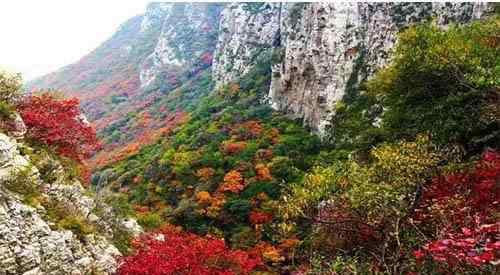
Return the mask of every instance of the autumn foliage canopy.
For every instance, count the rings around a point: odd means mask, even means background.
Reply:
[[[24,99],[19,106],[18,109],[28,129],[28,136],[32,139],[55,148],[59,154],[75,160],[80,161],[88,157],[100,146],[94,128],[86,122],[79,109],[79,100],[75,98],[67,99],[57,99],[53,95],[47,94],[29,96]]]
[[[184,232],[177,228],[171,226],[167,226],[155,232],[145,234],[136,240],[133,244],[136,251],[135,255],[128,256],[122,259],[122,263],[118,271],[118,275],[133,275],[137,274],[146,275],[172,274],[199,275],[224,275],[249,274],[262,264],[260,257],[240,250],[230,250],[225,244],[223,240],[207,237],[200,237],[194,234]]]

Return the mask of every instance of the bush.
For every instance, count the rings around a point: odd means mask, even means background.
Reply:
[[[485,272],[489,270],[493,271],[494,267],[500,258],[500,245],[498,238],[500,231],[500,225],[498,221],[498,216],[500,196],[500,188],[498,184],[500,177],[500,153],[488,150],[472,170],[454,173],[444,176],[435,178],[423,193],[419,207],[415,212],[415,219],[420,225],[421,230],[431,236],[421,249],[416,251],[415,255],[418,262],[433,261],[440,265],[457,273],[465,273],[476,268]]]
[[[53,147],[62,155],[81,162],[98,148],[99,144],[94,128],[86,122],[79,110],[79,102],[77,98],[59,100],[49,94],[43,94],[39,96],[30,96],[24,99],[20,104],[18,108],[23,119],[28,129],[27,135],[33,140]]]
[[[32,175],[33,171],[31,166],[28,166],[12,171],[11,175],[9,175],[7,179],[0,179],[1,184],[11,191],[22,195],[25,203],[32,205],[37,205],[39,201],[38,201],[41,194],[40,186],[37,186],[35,180]]]
[[[159,214],[147,212],[147,213],[138,214],[137,217],[137,222],[142,226],[147,229],[154,229],[160,227],[160,225],[164,222]]]
[[[240,250],[232,250],[228,249],[223,240],[216,239],[208,237],[204,238],[188,233],[182,231],[169,225],[155,232],[143,235],[138,239],[134,241],[135,254],[130,256],[124,257],[117,273],[120,275],[149,275],[172,274],[198,275],[249,274],[262,264],[261,260],[259,257]]]
[[[224,205],[224,209],[230,214],[238,220],[241,221],[245,221],[249,214],[252,207],[250,201],[246,200],[239,199],[235,199],[230,201],[229,201]]]
[[[84,236],[95,232],[95,228],[86,221],[82,216],[76,215],[68,215],[61,219],[57,224],[59,228],[63,229],[70,230],[74,233],[82,240]]]
[[[12,105],[4,101],[0,101],[0,120],[6,121],[9,120],[14,113],[15,111],[15,107]]]

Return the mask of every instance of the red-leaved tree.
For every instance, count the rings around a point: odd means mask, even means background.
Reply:
[[[145,234],[132,242],[135,250],[135,254],[123,258],[118,270],[118,275],[158,275],[162,274],[195,275],[241,275],[248,274],[253,271],[262,264],[261,258],[257,255],[239,250],[232,250],[227,247],[223,240],[207,237],[203,238],[194,234],[188,233],[171,226],[167,226],[157,231]]]
[[[99,147],[99,142],[96,136],[95,130],[85,119],[82,115],[79,108],[79,100],[75,98],[67,99],[58,99],[46,92],[45,94],[28,96],[19,104],[18,109],[28,129],[27,133],[28,137],[37,141],[55,148],[58,153],[65,156],[80,162],[86,158]]]

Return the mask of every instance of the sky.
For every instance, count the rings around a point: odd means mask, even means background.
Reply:
[[[121,23],[136,15],[144,13],[147,5],[152,0],[22,0],[0,0],[0,68],[21,73],[25,81],[50,72],[63,66],[77,61],[86,54],[90,52],[114,33]]]

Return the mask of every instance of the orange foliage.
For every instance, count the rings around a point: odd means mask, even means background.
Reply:
[[[244,123],[243,126],[244,127],[249,131],[252,136],[253,137],[257,137],[261,135],[263,131],[263,128],[261,124],[257,121],[252,120]]]
[[[233,155],[239,153],[244,150],[245,150],[247,145],[246,142],[224,142],[222,145],[222,151],[227,155]]]
[[[203,215],[214,218],[217,217],[226,201],[225,198],[224,194],[219,193],[215,193],[213,196],[209,193],[205,191],[201,191],[196,194],[196,198],[198,203],[204,208],[198,211],[198,212]]]
[[[262,181],[268,181],[272,180],[272,177],[269,168],[263,164],[258,164],[255,166],[256,174],[257,174],[256,176],[257,180]]]
[[[92,175],[91,171],[88,166],[84,161],[83,163],[78,166],[79,174],[81,180],[83,185],[86,187],[90,186],[91,176]]]
[[[93,169],[101,168],[109,164],[122,160],[139,152],[139,151],[143,146],[151,144],[157,141],[158,139],[171,133],[172,130],[189,119],[189,117],[186,113],[180,112],[172,114],[165,120],[159,123],[152,119],[149,113],[145,113],[141,116],[140,121],[139,133],[135,135],[133,140],[122,146],[119,145],[115,146],[106,146],[93,157],[89,162],[90,167]]]
[[[150,208],[146,206],[138,205],[133,205],[133,208],[136,212],[145,213],[150,211]]]
[[[201,192],[196,193],[196,198],[198,202],[198,203],[203,204],[209,204],[212,199],[212,198],[209,192],[205,191],[201,191]]]
[[[262,133],[263,132],[263,128],[260,122],[255,120],[251,120],[243,123],[233,125],[231,128],[231,134],[233,135],[240,136],[240,138],[245,139],[255,138],[259,137]]]
[[[299,239],[295,238],[290,238],[288,239],[282,240],[279,246],[280,249],[283,250],[290,250],[295,248],[299,245],[301,241]]]
[[[215,218],[219,213],[226,201],[225,198],[226,197],[222,194],[216,194],[212,197],[211,204],[207,209],[207,216]]]
[[[263,259],[269,262],[276,263],[284,260],[281,249],[277,248],[270,244],[265,242],[260,242],[252,249],[252,253],[256,253],[256,255],[260,255]]]
[[[210,167],[206,168],[202,168],[197,170],[196,172],[196,176],[200,178],[200,180],[207,182],[208,181],[212,178],[215,173],[215,171],[213,168],[209,168]]]
[[[245,187],[245,183],[244,179],[241,174],[241,173],[235,170],[231,170],[224,176],[224,180],[222,185],[219,187],[219,191],[222,192],[229,192],[238,193],[242,191]]]

